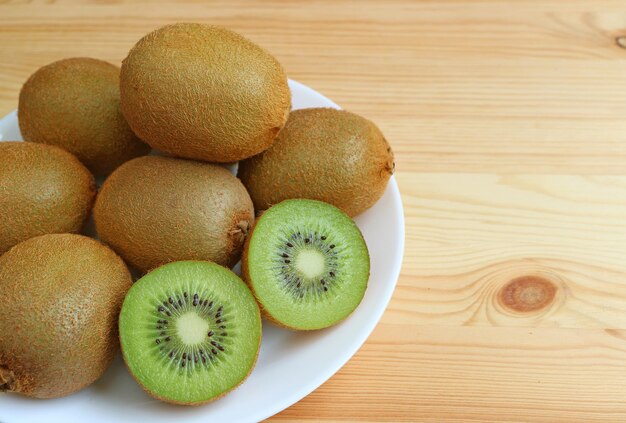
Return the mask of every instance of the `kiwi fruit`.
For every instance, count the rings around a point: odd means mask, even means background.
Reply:
[[[284,200],[294,198],[306,198],[327,202],[341,209],[350,216],[355,216],[369,208],[381,197],[394,170],[394,157],[391,148],[381,132],[371,121],[350,112],[329,108],[314,108],[294,111],[272,147],[260,154],[240,163],[238,175],[248,190],[258,212]]]
[[[68,395],[90,385],[103,374],[119,350],[117,319],[124,297],[131,285],[131,277],[125,264],[115,253],[95,240],[77,234],[49,234],[32,238],[17,245],[0,257],[0,391],[7,391],[38,398],[54,398]]]
[[[0,142],[0,208],[2,217],[0,221],[0,255],[19,242],[36,236],[51,233],[76,232],[80,231],[91,210],[96,191],[94,179],[90,172],[71,154],[57,147],[32,143],[17,142]]]
[[[238,386],[249,374],[255,365],[261,343],[261,318],[258,306],[246,284],[231,271],[214,263],[199,261],[182,261],[165,265],[150,272],[134,284],[124,301],[119,320],[120,338],[124,360],[130,372],[141,386],[151,395],[163,401],[179,404],[194,405],[205,403],[218,398]]]
[[[21,132],[25,140],[40,143],[58,146],[74,154],[97,176],[104,176],[127,160],[148,153],[150,148],[134,135],[121,113],[119,87],[119,67],[103,61],[89,58],[71,58],[52,63],[37,70],[27,81],[22,88],[19,96],[18,119]]]
[[[130,51],[121,67],[121,92],[122,110],[133,131],[143,140],[154,148],[176,156],[212,162],[233,162],[255,155],[270,147],[279,131],[284,125],[290,109],[291,99],[286,74],[277,60],[265,50],[238,34],[221,27],[194,23],[179,23],[159,28],[142,38]]]
[[[209,260],[225,266],[231,267],[239,260],[246,235],[254,220],[253,203],[241,182],[227,170],[220,166],[206,163],[168,157],[146,156],[126,162],[110,175],[102,186],[94,207],[95,226],[100,239],[107,243],[131,265],[143,272],[172,261],[189,260]]]
[[[257,221],[246,243],[242,260],[242,271],[244,278],[251,288],[265,315],[278,325],[297,330],[309,330],[325,328],[336,324],[352,313],[362,300],[368,283],[370,265],[368,249],[359,229],[350,217],[334,206],[316,200],[294,199],[284,201],[268,209]]]

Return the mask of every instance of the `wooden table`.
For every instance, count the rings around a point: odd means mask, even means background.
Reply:
[[[427,421],[434,422],[491,421],[573,422],[626,421],[626,2],[620,1],[344,1],[239,1],[131,2],[122,0],[78,1],[4,1],[0,1],[0,114],[14,110],[21,84],[37,67],[68,56],[95,56],[118,64],[139,36],[163,24],[178,21],[197,21],[227,25],[266,47],[282,61],[290,76],[326,94],[342,106],[375,120],[394,146],[406,218],[406,250],[402,276],[388,311],[367,343],[339,373],[307,398],[273,418],[277,421]]]

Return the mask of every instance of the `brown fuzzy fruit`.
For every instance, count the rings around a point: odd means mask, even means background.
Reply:
[[[274,145],[266,151],[239,164],[239,176],[249,192],[257,211],[262,211],[286,199],[299,198],[319,200],[335,205],[350,216],[355,216],[369,208],[383,195],[388,181],[394,170],[394,156],[389,144],[374,123],[360,116],[346,111],[328,108],[312,108],[292,112],[285,127],[280,133]]]
[[[257,154],[270,147],[279,131],[284,125],[290,109],[290,93],[285,72],[277,60],[262,48],[236,33],[220,27],[193,23],[179,23],[162,27],[148,34],[137,43],[123,62],[121,73],[121,90],[122,110],[131,127],[140,138],[155,148],[176,156],[212,162],[234,162]]]
[[[109,366],[119,349],[117,323],[119,312],[125,296],[131,285],[131,276],[125,264],[113,251],[94,240],[80,235],[68,234],[52,234],[33,238],[17,245],[0,257],[0,361],[0,391],[10,391],[37,398],[54,398],[68,395],[89,385],[99,378]]]
[[[35,236],[51,233],[76,232],[80,231],[91,210],[96,191],[94,179],[90,172],[71,154],[57,147],[25,142],[0,142],[0,216],[0,255],[19,242]]]
[[[74,154],[95,174],[99,176],[107,175],[122,163],[135,157],[146,154],[151,150],[134,135],[121,113],[119,89],[119,68],[107,62],[89,58],[72,58],[55,62],[39,69],[25,83],[20,93],[18,111],[20,130],[25,140],[34,142],[59,146]]]
[[[241,182],[227,170],[217,165],[167,157],[148,156],[135,159],[121,166],[106,180],[97,198],[94,213],[96,228],[100,238],[114,249],[131,265],[144,272],[172,261],[189,260],[209,260],[230,268],[239,260],[248,229],[253,225],[254,213],[252,201]]]

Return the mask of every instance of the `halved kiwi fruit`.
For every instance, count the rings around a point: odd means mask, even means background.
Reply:
[[[298,330],[318,329],[334,325],[352,313],[362,300],[368,283],[370,265],[368,249],[358,227],[349,217],[336,207],[319,201],[296,199],[282,202],[272,207],[261,215],[246,243],[242,261],[243,274],[267,317],[279,325]]]
[[[120,316],[119,326],[121,343],[124,359],[132,375],[147,392],[160,400],[180,404],[194,405],[209,402],[223,395],[236,387],[248,376],[255,364],[261,341],[261,320],[259,308],[247,286],[240,278],[229,270],[211,262],[193,261],[182,261],[168,264],[153,270],[135,283],[125,299]]]

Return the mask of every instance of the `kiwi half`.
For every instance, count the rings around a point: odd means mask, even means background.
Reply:
[[[58,146],[74,154],[97,176],[104,176],[124,162],[138,156],[147,154],[150,148],[136,137],[125,120],[120,109],[119,78],[120,69],[112,64],[99,60],[84,57],[60,60],[39,69],[29,78],[22,88],[19,98],[18,113],[19,126],[25,140],[40,143]]]
[[[132,160],[119,167],[105,182],[98,195],[94,209],[94,218],[97,231],[101,239],[115,250],[131,265],[144,272],[169,262],[183,260],[209,260],[231,268],[239,259],[247,233],[254,220],[253,203],[241,182],[227,170],[217,165],[167,157],[146,156]]]
[[[140,385],[151,395],[161,400],[178,404],[195,405],[212,401],[238,386],[250,373],[256,361],[261,341],[261,320],[259,308],[247,286],[239,277],[229,270],[214,263],[195,261],[183,261],[168,264],[152,271],[135,283],[125,299],[120,316],[119,327],[123,357],[131,373]]]
[[[143,140],[155,148],[176,156],[212,162],[233,162],[257,154],[270,146],[287,119],[291,100],[286,74],[277,60],[269,53],[243,36],[221,27],[194,23],[178,23],[160,28],[148,34],[135,45],[123,62],[121,72],[121,92],[122,110],[133,131]]]
[[[91,210],[96,193],[96,188],[93,176],[76,157],[58,147],[26,142],[0,142],[0,255],[19,242],[40,235],[52,233],[75,232],[80,231]]]
[[[103,374],[119,350],[117,326],[118,316],[124,297],[131,285],[131,276],[124,262],[113,251],[94,240],[81,235],[67,234],[50,234],[29,239],[17,245],[0,257],[0,392],[9,391],[36,398],[53,398],[68,395],[89,385]]]
[[[263,210],[286,199],[305,198],[323,201],[335,205],[351,216],[357,215],[369,208],[382,196],[395,167],[393,152],[380,130],[371,121],[350,112],[328,108],[314,108],[293,111],[272,147],[260,154],[240,163],[238,175],[248,190],[257,210]]]
[[[362,300],[368,283],[370,265],[368,249],[356,224],[344,213],[336,207],[319,201],[296,199],[279,203],[262,214],[255,225],[245,247],[242,262],[243,275],[268,318],[281,326],[301,330],[318,329],[334,325],[352,313]]]

